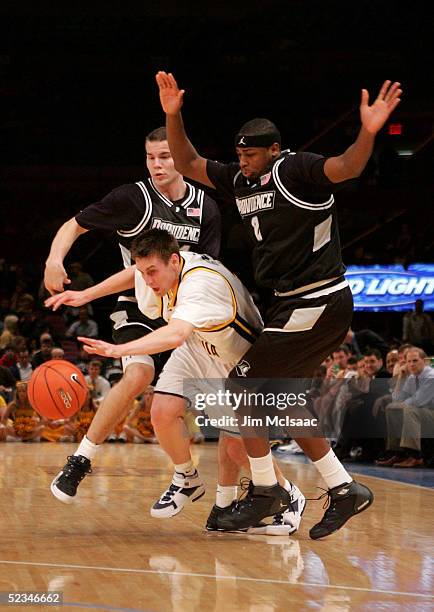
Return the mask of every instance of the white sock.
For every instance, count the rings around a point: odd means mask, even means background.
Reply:
[[[230,506],[233,501],[237,499],[237,494],[238,488],[236,485],[232,486],[223,486],[219,484],[217,485],[216,500],[216,505],[221,508],[225,508]]]
[[[292,488],[292,485],[286,478],[283,485],[283,487],[286,491],[291,492]]]
[[[195,470],[195,468],[192,460],[190,458],[190,460],[182,464],[174,464],[175,471],[178,473],[190,476],[194,474]]]
[[[313,462],[313,464],[318,470],[329,489],[339,486],[345,483],[349,483],[353,480],[334,453],[331,448],[325,456],[318,460]]]
[[[252,475],[253,484],[257,486],[272,486],[276,484],[277,480],[274,468],[272,455],[270,450],[266,456],[257,458],[248,456]]]
[[[74,455],[81,455],[89,459],[89,460],[93,460],[96,454],[102,445],[97,445],[93,443],[85,436],[84,436]]]

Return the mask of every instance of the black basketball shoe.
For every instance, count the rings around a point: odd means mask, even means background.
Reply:
[[[364,511],[373,503],[374,497],[369,488],[353,480],[351,483],[345,483],[327,491],[317,499],[327,496],[325,507],[328,507],[321,521],[311,528],[309,534],[312,539],[317,539],[325,537],[340,529],[350,518]]]
[[[216,505],[213,506],[207,520],[206,525],[206,531],[223,531],[219,524],[219,518],[229,511],[228,510],[235,506],[236,502],[234,500],[229,507],[222,508]]]
[[[222,530],[229,531],[247,530],[248,528],[258,526],[262,519],[285,511],[291,504],[291,497],[288,491],[287,491],[277,483],[272,486],[255,486],[250,480],[245,497],[240,499],[236,504],[225,509],[225,513],[218,517],[218,524]]]
[[[73,502],[76,495],[78,486],[86,474],[90,474],[92,472],[90,460],[81,455],[67,457],[67,462],[61,471],[54,479],[51,484],[51,492],[55,497],[64,503],[69,504]]]

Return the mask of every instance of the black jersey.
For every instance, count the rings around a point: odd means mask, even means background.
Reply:
[[[342,261],[334,198],[331,191],[337,186],[327,178],[323,169],[326,158],[310,153],[292,153],[285,151],[256,181],[248,181],[241,173],[239,163],[224,164],[208,160],[207,174],[219,192],[235,201],[243,221],[254,241],[253,262],[256,283],[260,286],[282,292],[287,292],[317,282],[341,276],[346,271]]]
[[[75,219],[80,226],[89,230],[96,229],[109,232],[116,231],[124,267],[131,266],[131,242],[144,231],[155,227],[165,229],[174,235],[183,249],[190,249],[198,253],[206,253],[217,259],[220,250],[221,220],[217,204],[203,191],[188,183],[185,195],[181,200],[171,201],[156,189],[151,179],[121,186],[111,192],[100,201],[90,205],[76,215]]]

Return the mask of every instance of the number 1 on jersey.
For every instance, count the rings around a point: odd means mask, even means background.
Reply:
[[[258,241],[262,241],[263,240],[261,232],[260,233],[259,222],[258,218],[256,215],[251,218],[251,225],[252,225],[255,236]]]

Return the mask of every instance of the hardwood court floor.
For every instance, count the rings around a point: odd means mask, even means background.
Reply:
[[[74,447],[66,444],[15,444],[0,445],[0,591],[63,590],[65,604],[62,608],[29,606],[27,610],[192,611],[236,611],[261,612],[319,610],[323,612],[343,612],[357,610],[423,611],[434,610],[434,491],[364,476],[359,478],[373,489],[376,499],[374,506],[328,539],[314,542],[308,538],[308,529],[322,514],[322,502],[309,502],[299,532],[291,537],[255,536],[205,533],[203,527],[214,498],[216,472],[216,445],[193,446],[193,453],[208,488],[208,494],[172,520],[151,519],[148,508],[169,482],[173,468],[158,446],[106,445],[95,463],[95,472],[82,483],[77,504],[67,506],[54,499],[49,490],[49,483]],[[300,463],[283,465],[284,473],[297,483],[309,498],[321,493],[315,487],[321,484],[312,466]]]

